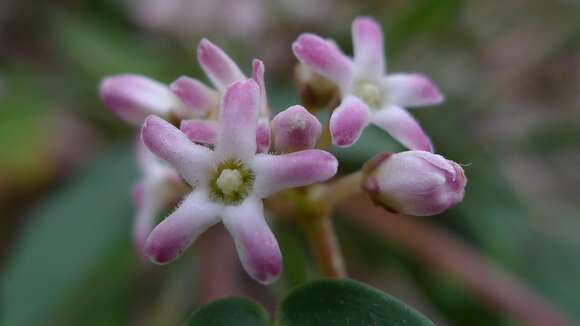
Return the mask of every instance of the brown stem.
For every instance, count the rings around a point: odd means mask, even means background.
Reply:
[[[488,304],[507,313],[526,325],[572,325],[569,319],[549,303],[545,301],[524,284],[488,262],[473,249],[446,231],[437,228],[417,218],[389,213],[373,205],[367,198],[359,196],[355,199],[343,202],[339,207],[352,221],[361,225],[370,231],[395,244],[418,259],[423,263],[442,272],[447,273]]]
[[[314,257],[321,272],[324,276],[336,278],[342,278],[347,277],[346,270],[344,263],[342,252],[335,233],[332,222],[328,215],[319,215],[302,219],[302,225],[314,256]]]

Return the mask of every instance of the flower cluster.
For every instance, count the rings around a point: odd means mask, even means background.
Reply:
[[[143,179],[135,187],[134,195],[137,211],[134,227],[134,239],[139,252],[156,264],[165,264],[179,257],[204,230],[219,222],[223,223],[233,238],[243,267],[251,277],[266,285],[281,275],[282,259],[277,242],[264,217],[263,199],[285,189],[303,187],[331,179],[337,172],[338,160],[316,141],[328,127],[333,145],[348,147],[357,141],[365,127],[373,122],[411,150],[394,154],[381,154],[365,165],[360,183],[375,202],[393,211],[415,215],[432,215],[440,213],[462,200],[466,179],[460,166],[434,153],[429,137],[405,108],[440,103],[444,98],[430,80],[420,74],[397,74],[385,75],[382,32],[379,25],[369,18],[358,18],[353,22],[354,60],[344,56],[333,42],[311,34],[302,34],[292,46],[297,59],[322,81],[335,83],[342,101],[333,111],[328,126],[324,126],[308,109],[299,105],[292,106],[272,118],[266,94],[263,63],[256,59],[252,62],[252,73],[249,79],[224,51],[204,38],[198,45],[198,61],[214,88],[210,88],[198,80],[185,76],[180,77],[168,86],[143,76],[127,74],[108,77],[101,83],[100,94],[104,103],[123,120],[135,126],[142,126],[136,152]],[[178,201],[177,208],[158,225],[155,220],[162,211]]]

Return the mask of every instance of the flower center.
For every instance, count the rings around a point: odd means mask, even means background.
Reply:
[[[356,85],[353,93],[363,100],[368,105],[373,108],[377,108],[380,106],[382,98],[381,97],[381,93],[379,87],[374,83],[368,82],[364,81],[366,82],[361,82]]]
[[[235,205],[241,203],[248,195],[252,188],[255,177],[254,173],[242,162],[239,160],[231,159],[220,162],[216,167],[210,178],[210,182],[209,186],[210,190],[210,197],[214,200],[227,205]]]
[[[219,176],[216,181],[217,186],[225,195],[229,195],[236,191],[238,191],[243,184],[242,176],[238,170],[224,169]]]

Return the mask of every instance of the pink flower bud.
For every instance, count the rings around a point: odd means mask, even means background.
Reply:
[[[136,125],[140,125],[148,115],[152,114],[167,118],[170,113],[180,111],[182,104],[178,97],[165,85],[159,82],[144,76],[132,74],[124,74],[106,77],[101,83],[99,92],[101,99],[110,110],[129,123]]]
[[[272,126],[274,138],[274,144],[275,150],[281,153],[287,153],[301,150],[314,148],[317,140],[321,133],[321,125],[317,118],[311,114],[302,106],[296,105],[285,110],[276,115],[272,121]]]
[[[367,163],[364,170],[366,175],[362,187],[370,194],[373,201],[391,211],[418,216],[426,216],[438,214],[450,208],[463,200],[465,186],[467,181],[463,169],[458,164],[439,155],[423,151],[407,151],[393,154],[388,153],[380,154]]]

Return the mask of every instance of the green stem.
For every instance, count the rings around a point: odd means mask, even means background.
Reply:
[[[336,277],[341,278],[347,276],[342,253],[330,216],[334,206],[343,200],[359,192],[363,176],[362,172],[359,171],[343,177],[331,183],[322,185],[317,185],[309,188],[307,194],[308,209],[301,220],[302,225],[307,237],[314,256],[323,275],[330,277]]]
[[[324,207],[330,211],[337,205],[344,200],[360,192],[361,190],[361,185],[364,176],[361,170],[342,177],[332,183],[318,185],[311,187],[308,196],[314,207]]]
[[[338,278],[345,278],[347,275],[342,252],[335,233],[332,221],[328,215],[318,215],[302,219],[302,225],[311,248],[313,255],[322,274],[327,277]]]

